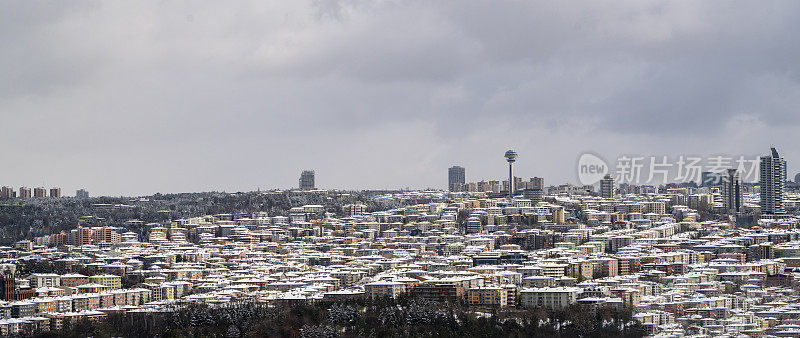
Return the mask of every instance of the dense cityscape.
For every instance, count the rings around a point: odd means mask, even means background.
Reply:
[[[223,337],[227,338],[452,337],[631,338],[800,337],[800,148],[793,147],[800,132],[800,1],[564,1],[410,0],[69,1],[0,1],[0,300],[0,338]]]
[[[508,179],[467,183],[465,167],[448,168],[447,190],[401,191],[337,191],[316,188],[314,170],[302,171],[297,189],[234,193],[174,194],[132,198],[90,198],[85,190],[78,190],[75,198],[62,196],[56,187],[47,198],[44,188],[31,189],[3,187],[0,208],[7,246],[2,247],[0,321],[1,335],[192,335],[214,332],[224,335],[300,335],[304,336],[394,334],[386,324],[370,324],[370,313],[384,321],[386,308],[404,311],[392,326],[411,332],[450,327],[438,334],[456,334],[465,327],[492,335],[587,335],[605,330],[607,335],[701,336],[706,335],[795,336],[800,334],[800,308],[797,279],[800,275],[800,240],[797,185],[786,180],[786,162],[774,148],[760,158],[759,182],[746,183],[735,168],[703,173],[704,182],[653,186],[617,184],[615,175],[605,174],[595,185],[546,185],[544,179],[515,177],[516,151],[507,151]],[[281,329],[258,322],[275,317],[300,321]],[[316,315],[316,319],[297,319],[296,308]],[[15,211],[23,208],[40,217],[31,219]],[[141,325],[149,322],[176,322],[185,324]],[[208,319],[224,312],[225,321]]]

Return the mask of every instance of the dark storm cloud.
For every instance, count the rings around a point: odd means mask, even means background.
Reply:
[[[514,147],[520,152],[519,171],[523,176],[545,176],[551,184],[571,180],[574,160],[581,151],[595,151],[612,158],[618,154],[759,153],[772,143],[787,148],[783,153],[789,160],[800,155],[789,147],[800,126],[800,77],[799,60],[800,2],[721,2],[624,1],[611,4],[592,1],[529,2],[511,1],[317,1],[277,2],[87,2],[73,3],[22,1],[3,4],[0,21],[0,120],[4,159],[1,185],[62,185],[67,191],[84,186],[96,193],[141,194],[159,191],[235,190],[293,186],[301,169],[316,168],[321,186],[344,188],[443,187],[445,168],[453,164],[466,165],[468,180],[494,179],[503,173],[502,151]]]

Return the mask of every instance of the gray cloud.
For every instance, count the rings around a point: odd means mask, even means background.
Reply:
[[[97,194],[144,194],[159,191],[239,190],[294,186],[301,169],[317,169],[319,185],[334,188],[444,187],[445,169],[452,164],[466,165],[468,180],[491,179],[503,176],[502,152],[511,147],[520,151],[519,172],[524,176],[545,176],[551,184],[572,180],[577,153],[591,149],[612,159],[619,154],[755,154],[775,143],[790,163],[800,152],[789,147],[800,128],[798,113],[800,4],[789,2],[715,2],[625,1],[610,5],[591,1],[535,2],[499,1],[306,1],[274,2],[100,2],[62,3],[23,1],[3,4],[0,23],[0,126],[4,151],[0,185],[59,185],[70,191],[83,186]]]

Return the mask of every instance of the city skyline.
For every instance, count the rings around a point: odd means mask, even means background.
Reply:
[[[800,2],[621,0],[611,4],[587,0],[547,2],[466,0],[422,1],[305,0],[285,1],[28,1],[0,3],[0,145],[0,336],[95,337],[399,337],[403,336],[482,337],[771,337],[800,335],[800,149],[793,146],[800,131]]]
[[[444,188],[436,187],[425,187],[425,189],[433,189],[455,191],[483,191],[481,190],[468,190],[468,186],[479,182],[495,181],[505,185],[509,182],[508,178],[482,178],[478,180],[467,177],[463,166],[456,165],[448,168],[448,179]],[[730,175],[731,170],[737,171],[735,161],[729,165],[721,167],[714,171],[698,171],[698,180],[687,180],[682,183],[693,182],[698,186],[720,186],[724,181],[725,176]],[[2,194],[21,198],[42,197],[47,195],[48,189],[43,187],[31,188],[27,186],[20,186],[18,192],[14,186],[0,184],[5,190]],[[289,190],[296,189],[305,190],[320,189],[315,182],[315,170],[302,170],[299,181],[294,187],[265,187],[264,190]],[[621,183],[616,181],[619,174],[611,170],[603,179],[594,184],[590,184],[602,195],[608,196],[609,192],[613,195],[613,191],[604,186],[609,176],[611,177],[611,186],[615,188]],[[511,164],[516,162],[517,154],[514,150],[508,150],[505,155],[508,166],[507,171],[508,175],[514,175],[518,182],[522,182],[526,176],[533,180],[542,178],[525,174],[519,176],[511,170]],[[658,187],[671,183],[680,183],[682,182],[670,181],[665,173],[663,182],[650,182],[642,185]],[[321,189],[345,190],[405,190],[418,188],[403,187],[383,189],[379,188],[367,189],[339,189],[326,187]],[[788,163],[781,157],[784,181],[791,181],[786,169]],[[209,192],[218,190],[211,190],[207,191],[153,192],[137,196],[146,196],[158,193],[178,193]],[[81,198],[87,194],[85,188],[76,189],[76,197]],[[763,170],[759,177],[748,183],[760,185],[763,180]],[[567,182],[555,182],[555,185],[565,184],[582,186],[568,180]],[[54,189],[58,189],[58,197],[61,197],[61,187],[54,187],[49,189],[52,196]],[[239,190],[235,192],[245,192],[261,190],[262,186],[252,190]],[[776,156],[776,148],[770,147],[771,156]],[[718,177],[719,181],[715,182],[705,180],[710,180],[712,175]],[[41,188],[44,194],[31,193]],[[515,187],[515,191],[520,192],[526,188]],[[736,173],[739,181],[744,182],[741,178],[741,173]],[[761,162],[764,163],[765,156],[759,156]],[[453,189],[453,182],[457,183],[457,189]],[[504,191],[508,191],[506,187],[500,187]],[[697,170],[703,170],[701,165]],[[794,178],[800,177],[800,172]],[[98,195],[102,196],[113,196],[111,195]],[[651,170],[647,167],[643,169]]]

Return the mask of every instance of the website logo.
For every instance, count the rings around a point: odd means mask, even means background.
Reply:
[[[583,153],[578,160],[578,176],[579,182],[583,185],[592,185],[600,181],[609,171],[609,166],[603,159],[596,155],[591,153]]]

